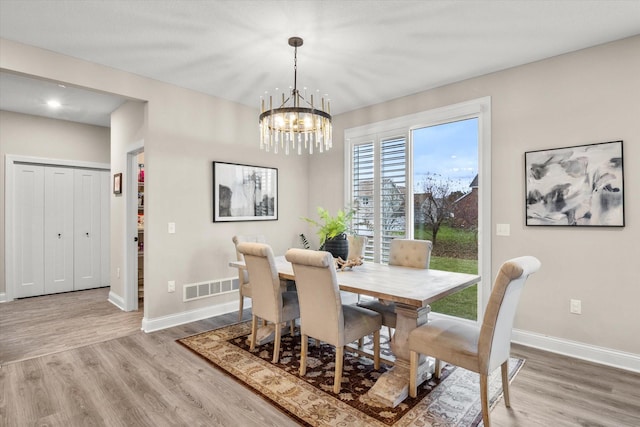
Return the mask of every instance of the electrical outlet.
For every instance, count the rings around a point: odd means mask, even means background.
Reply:
[[[171,234],[175,234],[176,232],[176,224],[173,222],[169,222],[168,225],[168,233]]]
[[[575,314],[581,314],[581,300],[577,300],[571,299],[570,302],[570,313]]]
[[[175,292],[175,281],[171,280],[173,281],[168,281],[168,292],[170,293]]]

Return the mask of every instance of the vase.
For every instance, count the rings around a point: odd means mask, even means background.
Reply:
[[[327,238],[321,248],[323,250],[330,252],[335,259],[339,257],[345,260],[347,260],[349,249],[349,245],[346,234],[342,233],[332,238]]]

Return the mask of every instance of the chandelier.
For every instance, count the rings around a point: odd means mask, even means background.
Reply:
[[[280,148],[288,155],[290,151],[297,151],[300,155],[303,149],[311,154],[316,150],[322,153],[332,147],[332,131],[331,116],[329,112],[329,100],[327,100],[325,111],[325,100],[322,96],[320,106],[314,105],[314,98],[312,93],[308,101],[301,95],[297,88],[297,48],[303,44],[303,39],[299,37],[292,37],[288,39],[288,44],[294,48],[294,85],[288,98],[282,92],[282,103],[274,109],[273,97],[269,96],[267,109],[265,96],[261,100],[261,113],[259,117],[260,139],[260,148],[268,152],[272,150],[277,154]]]

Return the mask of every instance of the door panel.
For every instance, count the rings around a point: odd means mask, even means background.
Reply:
[[[74,185],[74,286],[74,290],[94,288],[100,286],[101,278],[101,203],[100,194],[101,180],[99,171],[87,170],[74,170]]]
[[[72,291],[74,282],[73,267],[74,239],[73,235],[74,179],[74,170],[68,168],[46,167],[44,171],[45,179],[45,200],[44,205],[46,214],[44,220],[45,274],[44,293],[48,294],[53,293]]]
[[[44,171],[42,166],[17,164],[15,168],[15,234],[16,238],[15,245],[16,252],[15,257],[15,297],[19,298],[40,295],[44,293],[44,242],[43,238],[44,226]]]

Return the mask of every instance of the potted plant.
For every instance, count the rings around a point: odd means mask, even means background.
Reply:
[[[350,229],[351,225],[351,221],[355,213],[355,209],[345,210],[338,210],[335,216],[331,216],[328,210],[318,206],[318,215],[321,221],[317,221],[309,218],[301,218],[309,223],[317,227],[317,234],[320,240],[320,250],[325,250],[331,253],[335,259],[339,257],[346,261],[348,254],[349,246],[346,234]]]

